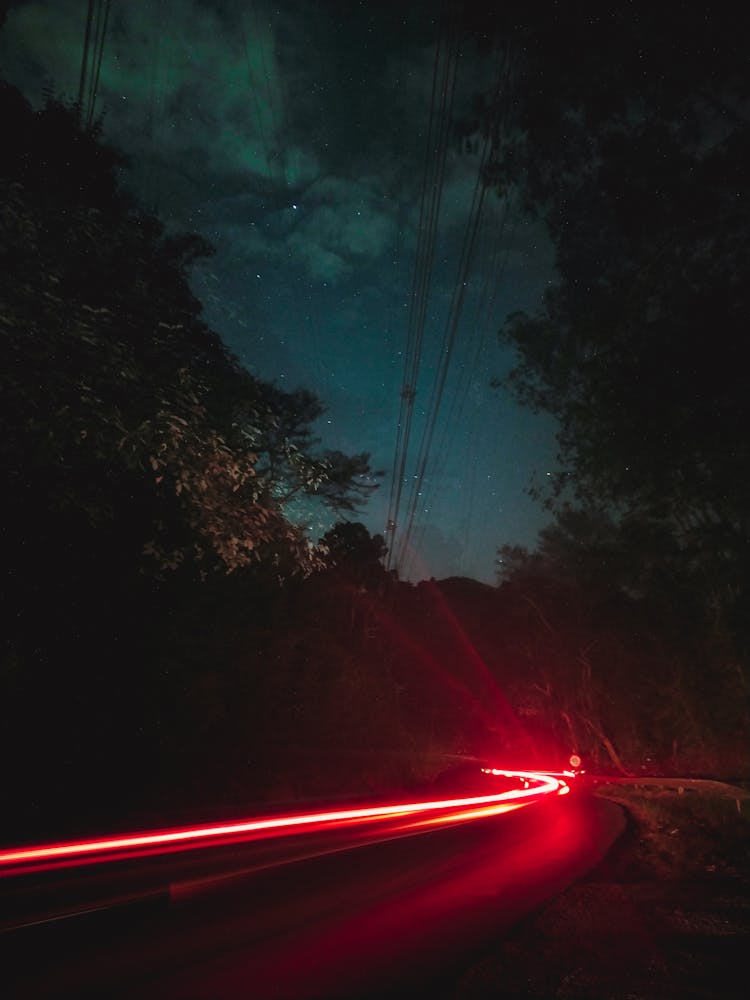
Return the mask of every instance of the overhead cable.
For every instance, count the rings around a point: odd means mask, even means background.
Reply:
[[[431,278],[434,262],[436,238],[442,197],[453,104],[455,95],[460,43],[456,11],[453,5],[445,4],[440,21],[433,68],[432,87],[421,191],[415,260],[409,306],[407,341],[404,357],[404,375],[401,393],[386,531],[388,546],[387,567],[393,566],[400,508],[405,478],[419,373]]]
[[[492,132],[486,131],[470,209],[462,244],[457,275],[452,292],[450,307],[439,358],[439,363],[417,461],[416,472],[412,479],[404,527],[399,537],[397,550],[393,558],[403,575],[412,556],[411,544],[417,511],[423,496],[426,471],[431,455],[434,435],[456,342],[459,324],[468,287],[487,186],[485,177],[488,160],[492,147]],[[507,96],[511,71],[508,47],[501,52],[497,76],[493,90],[494,101],[503,96],[503,108],[507,109]]]

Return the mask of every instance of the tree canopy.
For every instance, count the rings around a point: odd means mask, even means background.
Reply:
[[[0,525],[4,627],[0,640],[4,753],[23,757],[6,784],[10,811],[19,823],[83,822],[89,809],[118,812],[168,800],[204,805],[235,782],[261,795],[284,765],[263,755],[275,739],[293,752],[305,731],[312,745],[333,722],[320,705],[341,680],[327,649],[308,655],[305,644],[326,645],[316,620],[307,628],[304,609],[329,550],[308,538],[306,513],[352,516],[377,485],[367,456],[326,449],[314,432],[324,405],[306,389],[287,391],[244,368],[205,321],[190,287],[190,265],[212,249],[200,236],[171,232],[127,196],[118,181],[125,158],[102,141],[100,126],[85,127],[77,110],[50,97],[36,112],[14,87],[0,83],[0,379],[4,517]],[[352,688],[351,701],[366,718],[373,699]],[[299,699],[304,701],[306,731],[299,725]]]
[[[201,307],[189,288],[189,265],[212,250],[199,236],[166,233],[161,223],[132,204],[117,185],[122,156],[102,143],[98,130],[81,127],[76,112],[51,99],[36,113],[14,89],[4,84],[0,93],[6,139],[0,169],[2,191],[0,291],[3,303],[0,376],[7,430],[0,447],[8,475],[7,498],[14,513],[11,531],[25,541],[57,517],[95,528],[130,534],[134,559],[145,553],[163,570],[187,563],[219,566],[229,571],[265,560],[306,572],[318,559],[302,525],[291,522],[286,510],[290,499],[304,496],[337,512],[355,510],[375,486],[367,454],[351,456],[320,449],[311,427],[324,407],[307,391],[286,392],[246,371],[201,318]]]
[[[727,11],[714,4],[649,4],[637,2],[582,4],[509,3],[489,14],[480,4],[468,4],[466,25],[485,49],[494,37],[505,46],[509,68],[502,92],[477,96],[474,118],[463,123],[463,132],[489,135],[492,149],[484,180],[503,198],[514,195],[524,212],[543,221],[555,248],[556,279],[536,312],[510,314],[499,335],[518,360],[508,376],[497,382],[524,404],[554,416],[558,423],[558,470],[535,495],[546,503],[554,519],[533,552],[509,544],[500,549],[501,591],[519,608],[508,638],[531,682],[525,692],[538,694],[536,711],[561,705],[572,735],[605,747],[612,762],[656,744],[663,761],[671,739],[678,759],[692,746],[702,760],[724,741],[739,746],[747,733],[750,573],[749,397],[744,384],[750,289],[750,88],[743,34]]]
[[[557,417],[560,468],[545,499],[554,510],[572,503],[665,529],[680,548],[687,573],[699,566],[709,592],[719,597],[737,626],[750,562],[750,481],[746,473],[750,458],[750,402],[744,378],[750,291],[750,84],[744,47],[731,17],[708,3],[671,5],[609,4],[509,5],[493,26],[505,32],[514,53],[510,87],[500,100],[479,99],[475,124],[492,134],[493,151],[486,179],[500,191],[519,190],[527,210],[544,219],[556,250],[557,279],[537,313],[510,315],[500,335],[517,353],[518,362],[505,382],[521,402]]]

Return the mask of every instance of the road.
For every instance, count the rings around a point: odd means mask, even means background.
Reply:
[[[445,996],[446,984],[508,926],[593,866],[623,828],[622,812],[603,800],[575,794],[553,797],[514,811],[477,816],[459,823],[399,824],[380,821],[363,829],[304,832],[280,846],[277,841],[217,846],[192,857],[130,859],[87,874],[76,871],[34,877],[52,900],[60,890],[60,879],[79,892],[78,915],[64,919],[28,920],[0,935],[6,995],[21,998],[82,996],[209,1000],[249,997],[272,1000],[408,995]],[[82,884],[116,887],[118,904],[86,908]],[[123,886],[130,881],[134,888],[130,903]]]

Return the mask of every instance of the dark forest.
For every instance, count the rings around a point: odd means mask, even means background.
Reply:
[[[37,110],[9,82],[0,85],[0,387],[4,480],[0,663],[6,840],[247,809],[248,804],[380,795],[424,785],[461,759],[559,767],[575,749],[593,772],[748,778],[750,629],[749,412],[745,359],[750,307],[750,75],[729,21],[704,18],[703,6],[649,9],[647,25],[604,4],[598,19],[565,4],[565,17],[512,4],[508,22],[468,9],[464,43],[480,49],[499,31],[516,51],[514,102],[480,93],[456,135],[491,137],[484,181],[490,198],[513,186],[555,243],[557,279],[539,312],[512,314],[498,335],[516,351],[517,367],[496,388],[557,419],[560,471],[538,498],[550,515],[535,550],[498,540],[497,586],[459,577],[410,583],[387,566],[386,542],[359,520],[378,479],[368,454],[326,449],[314,426],[325,405],[312,391],[284,389],[249,372],[205,321],[190,282],[192,266],[213,252],[203,237],[174,233],[126,191],[127,154],[104,140],[100,124],[50,90]],[[321,504],[338,522],[316,545],[285,512],[295,497]]]

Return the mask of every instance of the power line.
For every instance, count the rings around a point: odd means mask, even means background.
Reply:
[[[426,425],[419,451],[416,474],[412,483],[407,509],[406,526],[400,540],[397,562],[402,566],[407,553],[431,448],[438,416],[457,336],[459,322],[465,297],[469,274],[486,188],[483,182],[480,168],[472,199],[472,204],[462,246],[457,279],[453,291],[436,380],[434,384]],[[482,165],[487,155],[483,154]]]
[[[415,260],[410,298],[403,380],[397,429],[386,530],[388,545],[387,567],[391,567],[394,560],[396,534],[407,463],[422,350],[431,276],[433,270],[437,230],[443,188],[452,110],[455,96],[460,39],[455,8],[444,6],[440,20],[433,67],[432,86],[420,201]]]
[[[96,0],[88,0],[87,13],[79,80],[78,100],[77,102],[79,109],[83,110],[87,79],[89,60],[89,53]]]
[[[508,197],[504,202],[502,217],[499,226],[493,228],[488,250],[484,253],[484,280],[469,327],[465,356],[470,359],[460,370],[456,386],[451,395],[434,451],[435,459],[421,491],[421,513],[435,510],[448,464],[448,456],[453,453],[455,439],[464,422],[465,409],[470,389],[476,382],[478,369],[488,343],[494,306],[503,283],[510,247],[507,231],[510,219],[510,240],[514,231],[518,215],[514,200]],[[471,415],[470,431],[464,451],[471,466],[471,472],[464,480],[469,482],[469,498],[465,503],[466,525],[462,550],[468,546],[468,524],[472,515],[476,493],[477,450],[480,438],[480,409],[477,405]],[[413,536],[413,549],[419,552],[425,528],[425,522],[418,511],[415,520],[416,526]],[[487,236],[487,221],[484,217],[480,234]]]
[[[88,0],[86,20],[79,78],[78,98],[77,103],[82,122],[90,128],[93,123],[100,78],[102,62],[112,0]]]
[[[428,415],[420,447],[416,471],[411,487],[404,530],[399,540],[396,563],[404,571],[411,556],[410,541],[413,533],[418,505],[423,494],[424,481],[447,378],[455,346],[478,235],[482,219],[482,212],[486,190],[485,173],[492,146],[492,132],[486,130],[481,157],[460,255],[457,277],[454,283],[437,374],[433,389]],[[507,46],[500,54],[500,61],[493,95],[494,101],[503,96],[503,116],[507,111],[507,97],[511,72],[511,62]],[[464,398],[469,389],[467,382],[463,388]],[[474,364],[478,360],[478,346]]]

